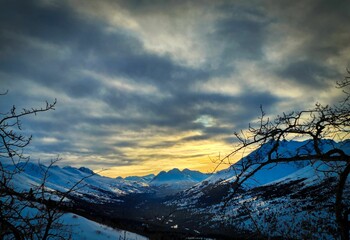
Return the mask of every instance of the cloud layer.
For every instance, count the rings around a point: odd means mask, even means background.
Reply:
[[[10,91],[0,102],[1,113],[14,104],[20,108],[41,106],[45,100],[58,99],[57,110],[24,120],[25,130],[35,138],[28,152],[35,158],[47,159],[57,155],[62,156],[62,164],[83,165],[96,169],[110,168],[108,175],[142,174],[177,167],[190,167],[203,170],[211,170],[209,156],[229,152],[233,141],[232,134],[235,130],[243,129],[258,116],[260,104],[271,115],[312,106],[316,101],[330,103],[336,101],[341,93],[334,89],[335,81],[341,79],[350,65],[350,33],[347,26],[350,21],[350,5],[347,0],[333,1],[213,1],[58,1],[52,0],[30,1],[13,1],[4,1],[0,10],[0,89]]]

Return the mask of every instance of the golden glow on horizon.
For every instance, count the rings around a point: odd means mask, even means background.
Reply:
[[[215,170],[217,171],[226,168],[251,152],[254,148],[248,148],[234,156],[220,165],[218,161],[220,156],[221,159],[234,150],[234,146],[223,141],[212,139],[214,140],[181,141],[181,140],[170,146],[163,146],[155,148],[145,147],[137,149],[127,149],[129,150],[124,152],[130,157],[134,159],[141,159],[128,166],[117,166],[109,168],[99,173],[104,176],[111,177],[144,176],[150,174],[157,174],[161,171],[168,171],[174,168],[182,170],[186,168],[200,171],[204,173],[211,173]],[[289,140],[302,141],[307,138],[291,135]],[[161,143],[160,139],[166,142],[165,138],[161,137],[158,139],[156,138],[151,140],[151,144]],[[173,139],[183,139],[181,138],[188,134],[184,134],[180,137],[173,136]]]
[[[174,146],[157,149],[152,149],[148,148],[135,150],[128,153],[134,157],[140,156],[141,161],[129,166],[118,166],[109,168],[100,172],[100,175],[111,177],[115,177],[122,176],[120,177],[133,176],[144,176],[152,173],[157,174],[161,171],[167,171],[174,168],[178,168],[181,170],[185,168],[188,168],[192,170],[198,170],[205,173],[213,172],[215,169],[220,170],[228,167],[228,164],[223,164],[218,167],[218,162],[212,162],[218,159],[219,153],[221,157],[232,151],[233,146],[224,142],[216,141],[203,140],[200,141],[184,143],[180,142]],[[239,155],[237,158],[229,160],[232,163],[240,159]],[[150,156],[154,156],[154,159],[150,159]],[[142,160],[142,158],[148,158],[148,160]]]

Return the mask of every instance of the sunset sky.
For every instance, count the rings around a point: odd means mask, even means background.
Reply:
[[[62,159],[59,165],[85,166],[94,170],[108,169],[100,174],[111,176],[144,175],[174,168],[188,168],[209,172],[216,166],[210,160],[229,153],[235,142],[233,132],[244,129],[258,118],[260,104],[267,114],[272,116],[285,112],[312,107],[315,102],[335,104],[342,92],[334,88],[335,81],[343,79],[350,64],[350,0],[259,1],[175,1],[157,0],[153,1],[53,0],[0,0],[0,92],[10,91],[7,95],[0,98],[0,112],[5,113],[14,103],[18,109],[44,106],[46,100],[50,102],[57,98],[56,110],[23,119],[23,134],[33,134],[33,141],[26,151],[36,161],[45,162],[58,156]]]

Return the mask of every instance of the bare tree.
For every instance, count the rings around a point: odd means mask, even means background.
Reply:
[[[338,104],[331,106],[317,103],[313,109],[288,113],[284,113],[272,120],[266,115],[262,108],[258,123],[254,124],[250,124],[248,130],[234,133],[239,142],[234,150],[229,154],[220,160],[220,164],[230,160],[234,156],[248,150],[257,150],[248,157],[232,166],[237,176],[235,181],[232,185],[233,190],[228,199],[232,198],[241,185],[248,179],[249,179],[257,172],[268,165],[274,165],[285,162],[300,162],[307,161],[312,163],[321,162],[329,166],[330,171],[338,174],[337,188],[335,194],[335,214],[340,234],[342,239],[349,239],[349,225],[348,216],[350,212],[349,206],[343,205],[343,196],[346,183],[350,170],[350,156],[336,143],[332,147],[325,150],[322,146],[325,140],[329,139],[341,142],[349,139],[350,127],[350,71],[348,70],[349,76],[338,82],[336,87],[342,90],[346,97]],[[286,154],[281,151],[281,144],[283,140],[300,139],[305,139],[309,139],[306,144],[297,149],[292,153]]]
[[[61,217],[63,213],[61,209],[65,203],[67,198],[86,177],[75,183],[71,188],[64,192],[50,190],[45,185],[49,176],[49,170],[59,159],[51,161],[50,166],[41,166],[41,173],[42,175],[41,184],[37,185],[28,186],[28,189],[16,189],[16,185],[15,180],[24,170],[30,159],[24,152],[25,148],[31,143],[32,136],[25,136],[21,134],[22,127],[21,120],[26,116],[54,110],[56,105],[56,100],[51,103],[46,102],[45,106],[41,108],[22,109],[19,113],[14,105],[8,112],[0,112],[0,214],[0,239],[68,239],[70,238],[71,232],[69,228],[62,222]],[[4,92],[0,97],[4,97],[8,92]]]

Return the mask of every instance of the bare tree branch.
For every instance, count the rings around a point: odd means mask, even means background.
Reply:
[[[226,207],[229,201],[233,198],[244,182],[251,178],[260,170],[268,165],[272,166],[281,163],[307,161],[316,162],[318,161],[328,165],[332,172],[339,174],[339,180],[336,194],[336,216],[339,226],[340,234],[343,239],[349,239],[349,229],[348,216],[343,213],[347,211],[342,204],[343,193],[347,178],[350,171],[350,156],[339,147],[334,145],[332,149],[324,150],[322,146],[323,142],[328,139],[340,141],[349,139],[350,129],[350,96],[348,88],[350,87],[350,71],[347,69],[348,75],[343,80],[338,82],[336,87],[342,89],[345,94],[344,100],[339,104],[332,106],[316,103],[314,108],[297,112],[283,113],[272,120],[268,118],[261,107],[261,114],[256,124],[250,124],[246,131],[235,132],[235,136],[239,143],[234,150],[219,161],[220,164],[247,149],[256,149],[250,155],[237,163],[231,166],[233,170],[236,174],[236,178],[232,185],[233,192],[227,197],[224,207]],[[281,151],[281,142],[285,140],[298,139],[305,139],[309,139],[306,144],[295,150],[295,152],[287,156]],[[266,150],[263,153],[261,149]]]

